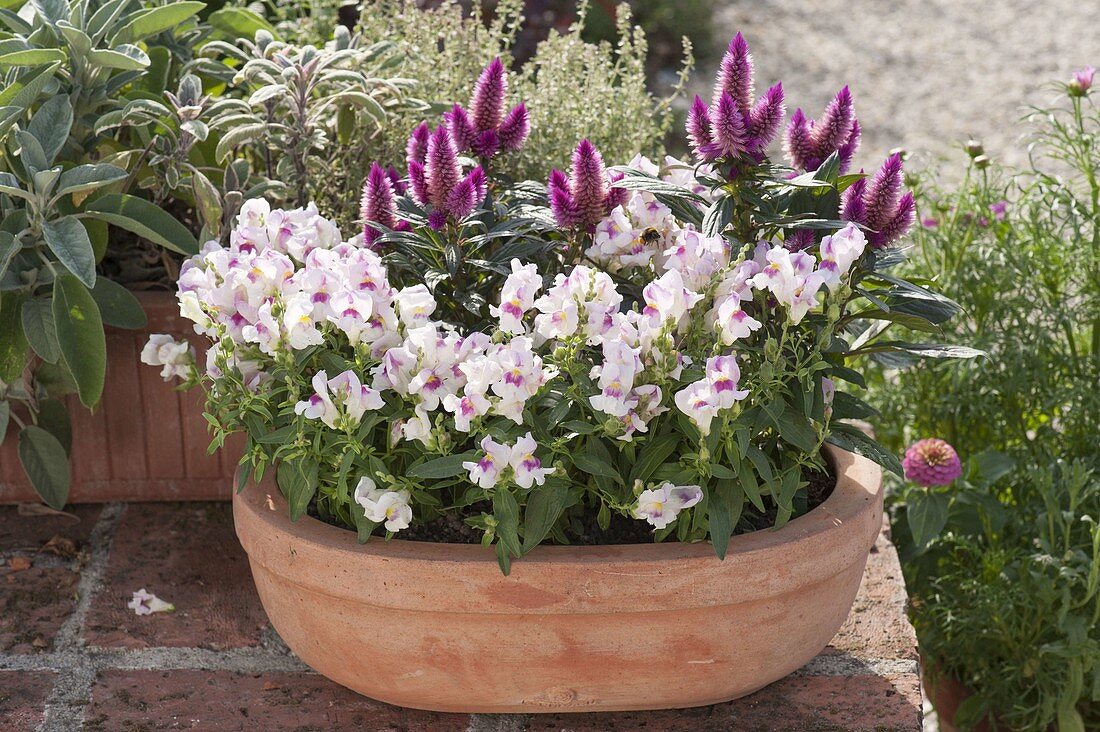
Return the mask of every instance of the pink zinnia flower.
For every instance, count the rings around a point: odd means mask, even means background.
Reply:
[[[954,448],[942,439],[930,438],[920,440],[908,448],[902,461],[905,477],[909,480],[924,487],[943,486],[949,485],[963,473],[960,459]]]

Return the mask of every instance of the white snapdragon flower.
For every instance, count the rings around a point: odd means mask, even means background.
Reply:
[[[471,431],[471,421],[488,413],[492,405],[483,393],[467,391],[461,396],[449,394],[443,398],[443,408],[454,415],[455,429],[467,433]]]
[[[513,447],[496,442],[489,436],[485,436],[481,441],[480,446],[484,454],[479,460],[463,462],[462,467],[468,471],[470,481],[485,489],[493,488],[500,479],[502,473],[510,464],[513,452]]]
[[[534,484],[543,485],[547,477],[555,472],[554,468],[542,468],[541,462],[534,454],[538,446],[530,431],[524,436],[519,438],[512,448],[509,463],[513,470],[515,483],[522,489],[530,489]]]
[[[379,489],[371,478],[365,476],[360,479],[354,492],[354,499],[364,510],[365,518],[376,523],[383,523],[386,531],[397,532],[408,527],[412,521],[411,496],[408,490],[399,491]]]
[[[823,239],[819,248],[821,259],[818,270],[822,274],[824,283],[831,291],[835,291],[842,284],[844,275],[846,275],[852,266],[862,255],[866,246],[865,234],[853,223],[849,223],[845,228]]]
[[[741,373],[734,354],[724,356],[712,357],[707,360],[705,369],[706,377],[716,397],[716,403],[720,409],[727,409],[731,407],[737,402],[748,396],[749,391],[738,389]]]
[[[310,419],[319,419],[328,427],[336,429],[340,413],[329,392],[327,373],[323,369],[314,375],[312,382],[314,393],[306,400],[298,402],[294,409],[295,413]]]
[[[721,410],[720,399],[709,380],[704,379],[692,383],[674,395],[674,401],[677,406],[699,429],[702,435],[709,435],[711,423]]]
[[[502,377],[491,385],[491,391],[501,400],[494,405],[494,413],[511,419],[517,424],[523,424],[522,411],[527,401],[536,394],[544,383],[556,375],[556,370],[549,368],[544,368],[542,359],[532,351],[532,339],[519,335],[506,344],[496,345],[487,355],[501,365]]]
[[[327,386],[335,401],[355,425],[358,425],[365,412],[381,409],[384,405],[384,401],[378,391],[362,384],[357,374],[351,370],[347,370],[329,380]]]
[[[696,303],[703,299],[703,295],[693,292],[685,287],[681,273],[675,270],[669,270],[659,278],[652,281],[643,289],[644,307],[641,314],[651,328],[659,328],[668,322],[678,325]]]
[[[630,411],[632,406],[630,400],[636,374],[641,369],[641,362],[639,357],[640,349],[631,347],[621,340],[604,341],[603,347],[604,363],[592,370],[592,378],[597,379],[597,384],[601,390],[600,394],[590,398],[590,403],[594,409],[616,417],[625,417]]]
[[[435,300],[424,284],[420,284],[413,286],[407,287],[397,292],[395,297],[400,321],[409,329],[425,325],[428,321],[430,316],[435,310],[437,305]]]
[[[294,350],[300,350],[324,343],[324,337],[313,317],[313,304],[307,292],[299,292],[290,298],[285,304],[283,322],[286,332],[286,343]]]
[[[761,271],[750,280],[753,287],[771,292],[777,301],[788,309],[788,317],[791,323],[798,324],[808,311],[816,302],[817,293],[825,282],[825,275],[815,271],[816,260],[812,255],[805,252],[791,252],[779,245],[766,252],[766,262]]]
[[[646,521],[657,529],[663,529],[675,520],[680,512],[697,504],[703,499],[703,493],[701,487],[697,485],[676,486],[667,482],[656,489],[643,490],[639,495],[633,513],[634,517]]]
[[[133,610],[136,615],[149,615],[154,613],[171,612],[175,610],[175,605],[162,600],[143,588],[132,593],[132,598],[126,607]]]
[[[689,228],[678,231],[671,245],[663,254],[663,269],[668,270],[675,270],[680,273],[687,288],[694,290],[704,289],[710,282],[715,273],[727,265],[730,257],[730,244],[723,236],[707,237],[693,229]]]
[[[521,265],[520,260],[513,258],[511,262],[512,273],[507,278],[502,288],[500,307],[490,306],[490,314],[499,319],[499,328],[505,333],[521,335],[527,332],[523,320],[524,315],[534,305],[535,297],[542,286],[542,278],[535,264]]]
[[[153,366],[162,366],[161,377],[166,381],[176,378],[186,379],[190,376],[195,360],[195,350],[186,340],[178,340],[171,335],[165,334],[151,334],[140,355],[141,362]]]
[[[718,331],[724,345],[732,345],[735,341],[746,338],[753,332],[762,327],[762,323],[751,316],[741,308],[741,300],[735,296],[728,296],[720,301],[713,312],[714,326]]]

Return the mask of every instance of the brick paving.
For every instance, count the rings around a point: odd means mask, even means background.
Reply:
[[[920,731],[922,710],[913,631],[904,617],[905,594],[895,550],[884,536],[875,547],[852,615],[828,649],[795,674],[745,699],[698,709],[634,713],[530,715],[443,714],[402,709],[364,698],[313,673],[288,650],[268,624],[251,581],[245,556],[233,533],[230,505],[223,503],[136,503],[75,507],[73,516],[21,516],[14,507],[0,507],[0,729],[38,731],[107,730],[365,730],[392,732],[697,732],[737,730],[783,731]],[[133,591],[143,587],[175,605],[177,612],[138,617],[125,607]]]

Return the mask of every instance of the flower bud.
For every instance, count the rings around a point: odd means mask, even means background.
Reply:
[[[986,169],[990,164],[990,158],[986,155],[982,154],[977,156],[973,159],[974,165],[979,169]]]
[[[1070,96],[1077,97],[1082,97],[1087,95],[1092,85],[1095,72],[1095,67],[1088,66],[1073,73],[1072,79],[1068,85],[1068,89]]]
[[[974,139],[967,140],[967,142],[965,147],[966,151],[971,158],[984,154],[984,147],[981,141]]]

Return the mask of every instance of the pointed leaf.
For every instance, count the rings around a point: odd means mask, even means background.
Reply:
[[[63,360],[75,380],[81,403],[90,408],[98,403],[102,394],[106,368],[106,347],[101,317],[95,302],[87,288],[72,275],[62,274],[54,281],[53,300],[53,312],[58,341]]]
[[[99,277],[91,293],[100,311],[104,324],[113,327],[128,329],[139,329],[147,326],[147,317],[140,303],[131,291],[119,284],[105,277]]]
[[[68,462],[68,456],[61,442],[46,430],[36,426],[29,426],[20,431],[18,450],[19,458],[25,472],[32,485],[48,506],[60,511],[67,501],[71,479]]]
[[[73,110],[69,97],[63,94],[51,98],[44,103],[33,116],[28,128],[30,132],[39,142],[44,152],[48,165],[52,163],[68,138],[73,120]]]
[[[94,251],[87,231],[77,218],[69,216],[59,219],[42,223],[43,235],[48,246],[61,263],[88,288],[94,287],[96,279]]]
[[[110,194],[94,200],[84,208],[86,214],[137,234],[155,243],[181,254],[190,255],[198,252],[198,242],[186,227],[165,211],[149,201],[127,194]]]
[[[48,363],[56,363],[60,356],[60,350],[58,345],[55,325],[52,312],[52,302],[46,298],[34,298],[24,302],[21,311],[21,322],[26,337],[31,347],[38,356]]]

